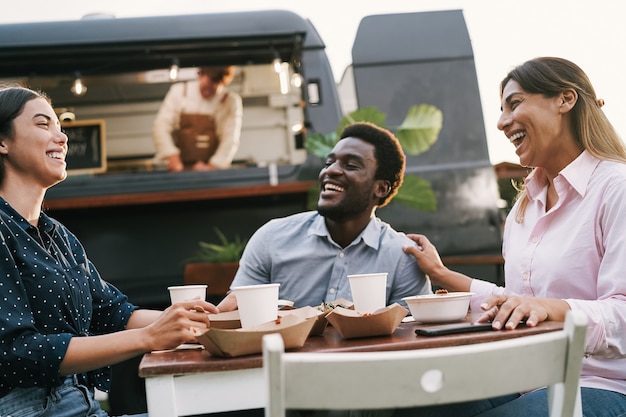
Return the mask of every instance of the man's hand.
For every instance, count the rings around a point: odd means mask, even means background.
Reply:
[[[180,155],[172,155],[168,157],[167,162],[168,162],[167,166],[169,171],[172,172],[178,172],[183,171],[184,167],[184,166],[180,157]]]
[[[206,163],[202,161],[198,161],[193,165],[192,170],[195,171],[205,171],[214,170],[218,169],[218,167],[209,163]]]
[[[231,292],[218,304],[217,308],[221,311],[232,311],[237,309],[238,308],[237,301],[235,294]]]

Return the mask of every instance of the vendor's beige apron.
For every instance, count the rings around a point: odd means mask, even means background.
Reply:
[[[180,115],[179,130],[173,133],[174,144],[179,148],[182,162],[186,168],[191,168],[196,162],[201,161],[207,163],[216,151],[218,146],[219,140],[217,133],[215,120],[213,116],[204,114],[183,113]],[[183,96],[186,96],[187,85],[185,82]],[[226,98],[225,96],[222,101]]]

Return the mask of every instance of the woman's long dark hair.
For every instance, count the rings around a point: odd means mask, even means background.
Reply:
[[[43,98],[49,101],[49,98],[43,93],[39,92],[17,85],[0,86],[0,141],[9,140],[13,139],[14,135],[14,119],[18,117],[22,112],[27,102],[37,98]],[[4,161],[4,157],[0,155],[0,185],[4,180],[5,174]]]

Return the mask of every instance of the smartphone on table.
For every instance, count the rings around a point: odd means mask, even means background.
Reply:
[[[416,329],[415,332],[417,335],[430,336],[435,336],[451,334],[463,333],[481,331],[492,330],[492,323],[473,323],[464,322],[460,323],[453,323],[437,325]]]

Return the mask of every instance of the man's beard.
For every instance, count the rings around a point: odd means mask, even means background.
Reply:
[[[356,217],[365,211],[367,211],[369,207],[369,202],[367,198],[363,198],[359,199],[345,200],[338,204],[330,206],[320,206],[318,201],[317,210],[320,215],[336,222],[341,222]]]

